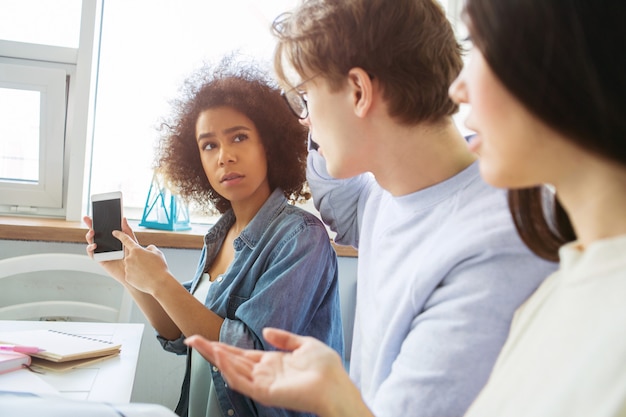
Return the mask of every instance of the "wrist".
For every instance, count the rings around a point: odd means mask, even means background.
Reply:
[[[322,399],[320,406],[322,407],[319,414],[322,417],[375,417],[369,409],[362,398],[360,391],[353,383],[346,372],[342,368],[341,373],[334,378],[330,378],[331,381],[336,381],[335,385],[329,383],[328,390],[329,395],[327,399]]]
[[[158,300],[165,295],[172,294],[172,290],[171,286],[175,284],[179,288],[180,284],[173,275],[168,272],[164,272],[163,274],[157,277],[151,277],[151,283],[148,289],[147,293],[154,298]]]

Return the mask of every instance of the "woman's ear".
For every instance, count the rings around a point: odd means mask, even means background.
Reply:
[[[359,117],[363,117],[367,115],[372,105],[374,91],[372,81],[368,73],[361,68],[355,67],[350,70],[348,74],[348,81],[351,98],[353,105],[355,114]]]

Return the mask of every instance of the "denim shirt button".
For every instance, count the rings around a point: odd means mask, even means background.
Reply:
[[[219,275],[216,279],[217,282],[220,283],[223,281],[223,276],[221,275]]]
[[[229,409],[227,412],[227,413],[229,416],[233,416],[234,415],[234,411],[233,409]]]
[[[218,368],[215,366],[213,366],[212,369],[214,372],[218,372]]]

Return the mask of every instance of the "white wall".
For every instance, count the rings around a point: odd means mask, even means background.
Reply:
[[[131,402],[157,403],[173,409],[178,399],[185,366],[185,357],[176,355],[163,351],[156,339],[152,328],[147,322],[138,308],[134,305],[131,321],[146,324],[144,332]],[[346,332],[346,345],[351,346],[352,335],[351,331],[354,318],[353,310],[355,297],[356,279],[356,258],[339,258],[340,290],[342,294],[342,303],[344,328],[350,330]],[[74,253],[85,254],[85,245],[81,244],[4,240],[0,240],[0,259],[19,255],[46,252]],[[199,250],[163,249],[171,271],[181,282],[192,278],[197,264],[199,254]]]

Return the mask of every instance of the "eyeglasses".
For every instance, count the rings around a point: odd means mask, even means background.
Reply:
[[[294,87],[286,91],[281,91],[281,95],[286,102],[293,113],[297,117],[301,120],[303,120],[307,118],[309,114],[308,107],[308,101],[307,94],[303,92],[299,91],[299,88],[307,82],[318,76],[320,74],[317,74],[303,81]],[[369,79],[374,79],[374,75],[368,72]]]
[[[299,92],[296,87],[286,91],[282,91],[281,95],[288,105],[290,109],[294,114],[297,117],[302,120],[307,118],[308,116],[307,96],[306,93]]]
[[[281,95],[286,102],[293,113],[297,117],[301,120],[306,119],[309,115],[307,102],[308,102],[307,94],[300,91],[299,90],[300,87],[320,74],[317,74],[305,80],[300,83],[294,87],[286,91],[281,91]]]

